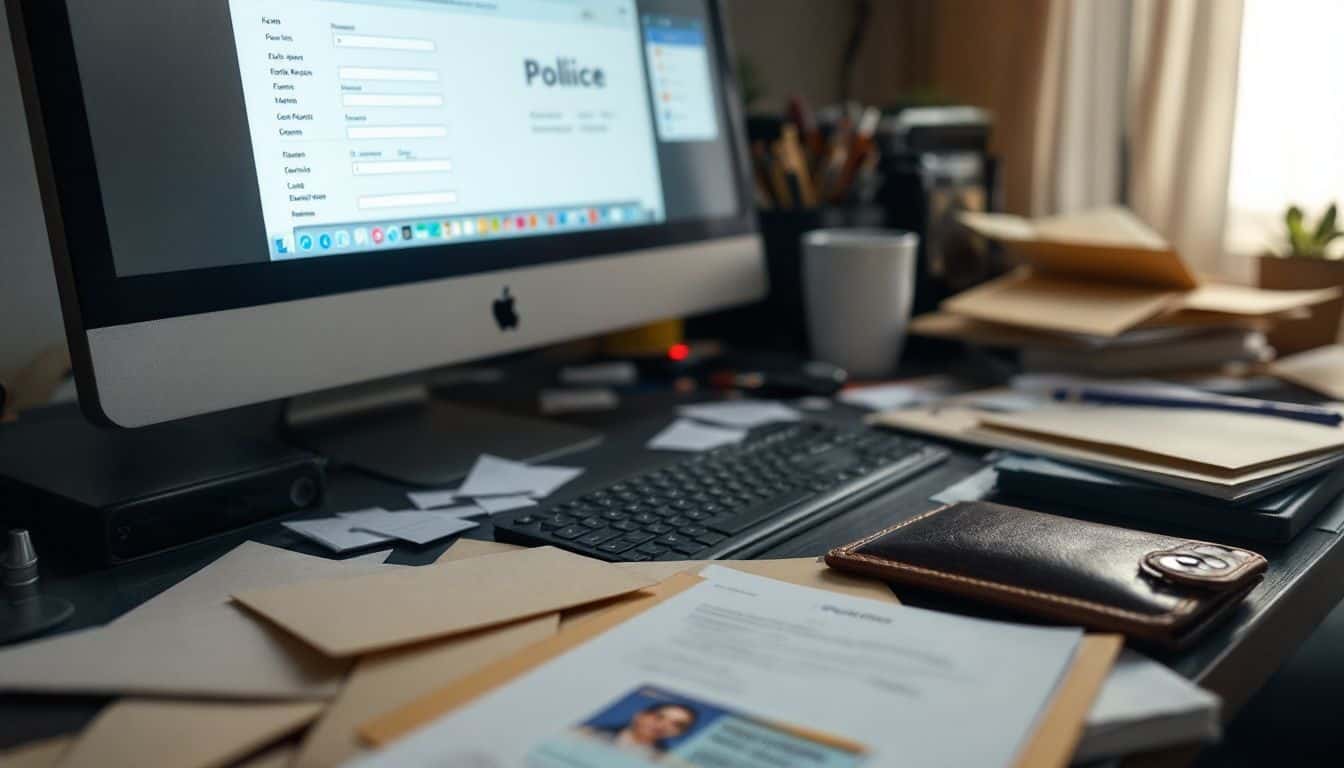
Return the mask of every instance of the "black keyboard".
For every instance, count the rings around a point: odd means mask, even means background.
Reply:
[[[803,530],[828,519],[946,459],[947,451],[919,441],[868,428],[839,428],[807,421],[757,428],[740,444],[710,451],[676,463],[636,475],[564,503],[494,515],[497,539],[531,545],[547,544],[608,561],[686,560],[750,557]]]

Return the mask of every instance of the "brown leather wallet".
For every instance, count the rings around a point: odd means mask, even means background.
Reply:
[[[985,601],[1047,619],[1103,631],[1118,632],[1142,642],[1176,649],[1189,643],[1231,611],[1262,578],[1268,563],[1262,555],[1248,550],[1067,518],[986,502],[960,502],[922,514],[828,553],[825,561],[833,568],[875,576],[892,583],[912,585]]]

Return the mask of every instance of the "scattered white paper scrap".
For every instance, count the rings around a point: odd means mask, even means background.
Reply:
[[[487,514],[486,510],[473,501],[472,503],[465,505],[446,508],[438,508],[431,510],[423,510],[435,514],[460,518],[469,518]],[[512,498],[510,497],[500,497],[503,498]]]
[[[457,490],[444,490],[440,491],[408,492],[407,497],[415,507],[422,510],[433,509],[450,506],[456,501],[458,494]]]
[[[473,501],[479,513],[494,514],[532,506],[536,506],[536,502],[529,497],[523,496],[503,496],[497,497],[480,498]]]
[[[458,490],[458,497],[474,498],[478,497],[527,495],[537,499],[547,496],[566,483],[579,476],[584,469],[558,466],[534,466],[489,455],[482,455],[478,459],[467,478]]]
[[[389,512],[382,510],[370,510],[356,513],[347,513],[342,516],[360,530],[391,537],[421,545],[429,543],[475,527],[477,524],[463,518],[431,511],[412,510],[396,512]]]
[[[950,504],[963,501],[978,501],[983,499],[995,488],[997,481],[997,471],[992,467],[986,467],[956,483],[930,498],[930,501],[941,504]]]
[[[615,361],[611,362],[565,367],[560,370],[559,378],[562,383],[569,385],[603,385],[616,386],[634,384],[638,378],[638,370],[634,363],[627,361]]]
[[[552,414],[576,413],[615,410],[619,405],[619,398],[616,392],[608,388],[585,388],[583,389],[551,389],[541,391],[539,395],[539,406],[542,413]]]
[[[837,397],[840,402],[854,406],[879,411],[896,409],[931,403],[965,390],[965,385],[947,376],[931,376],[896,383],[857,387],[842,391]]]
[[[801,419],[801,415],[797,410],[777,402],[749,400],[737,400],[682,406],[679,410],[682,415],[703,421],[727,427],[741,429],[750,429],[772,423],[797,421]]]
[[[695,452],[704,451],[739,442],[747,435],[744,429],[733,429],[703,425],[687,419],[679,419],[651,439],[647,447],[657,450],[670,450]]]
[[[340,518],[323,518],[312,520],[291,521],[281,522],[284,527],[335,552],[340,553],[390,541],[394,538],[359,530],[354,530],[350,521]]]
[[[396,514],[382,508],[371,508],[363,510],[338,513],[338,517],[345,521],[353,527],[359,526],[365,523],[375,523]]]

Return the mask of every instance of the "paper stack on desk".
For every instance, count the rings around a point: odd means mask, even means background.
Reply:
[[[980,621],[823,592],[711,565],[700,573],[703,582],[675,575],[649,596],[603,616],[575,624],[554,638],[368,723],[362,733],[386,749],[357,762],[358,766],[472,764],[507,766],[692,765],[797,765],[796,755],[808,754],[811,765],[869,764],[1046,766],[1066,764],[1081,730],[1081,715],[1096,695],[1119,647],[1118,638],[1083,636],[1075,629],[1041,628]],[[629,732],[644,712],[669,721],[654,741]]]
[[[1028,628],[899,609],[890,589],[882,583],[832,571],[813,558],[736,563],[670,562],[612,565],[549,549],[524,550],[494,542],[460,541],[435,565],[416,568],[379,565],[373,556],[338,563],[248,543],[107,627],[0,650],[0,689],[131,694],[106,709],[81,735],[39,747],[64,765],[331,766],[361,755],[396,762],[405,753],[399,745],[386,755],[370,755],[368,738],[383,744],[413,717],[436,719],[444,697],[480,689],[481,676],[531,663],[555,646],[605,658],[608,672],[622,676],[629,663],[642,671],[620,684],[637,692],[659,683],[683,696],[701,678],[718,686],[750,673],[735,663],[717,669],[666,654],[625,654],[588,644],[690,588],[696,574],[727,591],[694,610],[687,632],[746,630],[728,609],[789,617],[808,610],[840,633],[842,654],[830,660],[806,650],[806,643],[829,643],[812,627],[796,638],[810,663],[847,666],[859,650],[881,665],[900,660],[884,673],[958,705],[950,709],[928,706],[928,695],[916,709],[927,725],[960,729],[966,698],[953,690],[977,679],[975,705],[995,714],[992,739],[985,730],[973,743],[924,739],[922,750],[968,749],[991,764],[1061,766],[1066,764],[1119,645],[1115,638],[1083,637],[1077,629]],[[872,723],[847,735],[862,752],[891,751],[876,735],[890,723],[914,729],[913,721],[888,716],[886,707],[863,706],[875,696],[908,699],[898,687],[871,688],[867,671],[844,684],[854,689],[840,697],[867,711]],[[728,689],[717,689],[704,716],[726,726],[767,729],[782,714]],[[890,620],[910,631],[937,633],[946,640],[911,656],[874,645],[854,646],[855,632],[888,639]],[[517,741],[545,722],[511,707],[509,739],[492,742],[505,749],[558,746]],[[768,695],[775,707],[791,699],[809,728],[835,697]],[[675,654],[707,652],[674,633],[656,630],[646,636]],[[582,717],[588,704],[565,696],[541,697]],[[954,661],[962,676],[918,675],[910,663],[940,670]],[[755,645],[760,662],[789,649],[774,642]],[[265,646],[240,642],[244,626],[271,639]],[[1005,665],[983,655],[987,635],[997,638],[991,648],[1014,663]],[[320,668],[331,670],[307,685],[287,684]],[[608,646],[633,648],[626,634],[611,635]],[[682,681],[668,664],[699,670]],[[301,732],[297,749],[275,743]],[[580,686],[591,696],[594,679],[583,678]],[[83,635],[79,648],[61,645]],[[986,695],[991,682],[1004,696]],[[226,601],[236,593],[247,608]],[[466,744],[453,739],[448,752]]]
[[[1108,375],[1215,369],[1229,362],[1262,362],[1272,355],[1263,335],[1277,320],[1299,316],[1340,295],[1339,288],[1302,291],[1271,291],[1241,286],[1200,282],[1165,241],[1125,209],[1110,208],[1079,214],[1032,220],[1001,214],[963,213],[961,220],[969,229],[1004,246],[1023,263],[1022,269],[947,299],[938,312],[914,319],[910,330],[913,334],[958,340],[977,345],[1021,350],[1024,369]]]
[[[969,405],[946,402],[935,406],[886,412],[872,418],[876,424],[986,447],[1001,448],[1094,468],[1228,501],[1251,499],[1344,464],[1344,429],[1273,417],[1208,410],[1055,404],[1011,413],[985,411]]]

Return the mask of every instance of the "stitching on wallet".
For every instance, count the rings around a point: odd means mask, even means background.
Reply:
[[[1182,599],[1171,611],[1155,616],[1130,611],[1078,598],[1030,589],[901,563],[854,552],[853,550],[901,528],[948,509],[950,506],[943,506],[892,526],[839,549],[843,556],[887,567],[920,573],[944,579],[1035,598],[1082,608],[1151,625],[1171,625],[1178,616],[1183,616],[1191,612],[1197,603],[1193,598]]]

